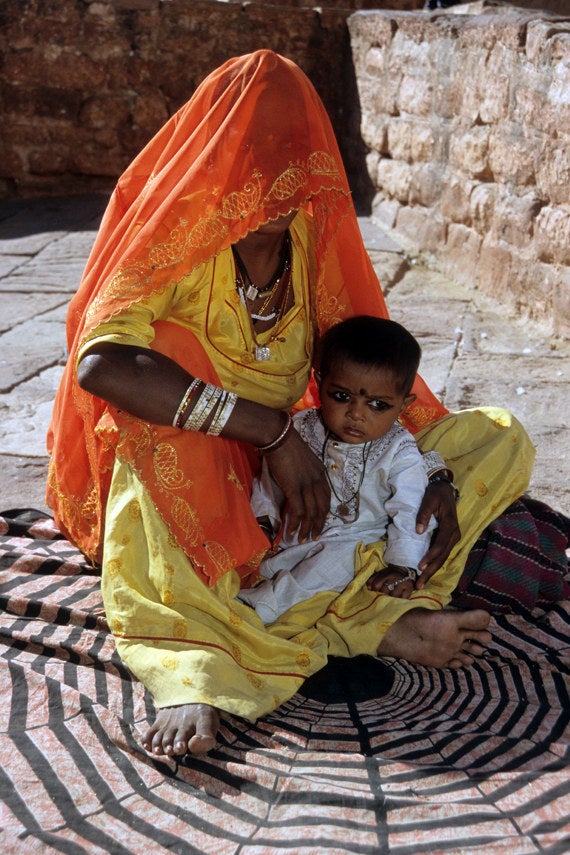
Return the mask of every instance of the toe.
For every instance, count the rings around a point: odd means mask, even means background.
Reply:
[[[215,747],[217,739],[209,735],[201,734],[196,734],[188,741],[188,750],[192,753],[196,754],[207,753]]]
[[[472,664],[474,660],[473,657],[460,651],[452,657],[446,664],[444,667],[455,669],[459,669],[465,667],[467,667]]]

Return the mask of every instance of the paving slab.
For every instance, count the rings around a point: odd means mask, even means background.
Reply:
[[[24,322],[40,317],[56,307],[64,307],[63,315],[64,317],[69,301],[69,295],[58,293],[23,293],[18,291],[0,292],[0,333],[5,332]],[[0,335],[0,360],[2,352],[2,340]]]
[[[24,455],[10,455],[2,453],[1,458],[2,470],[0,476],[0,511],[18,508],[34,508],[47,513],[51,513],[45,503],[45,487],[47,479],[48,465],[48,457],[36,458],[31,458]]]
[[[5,393],[15,389],[21,384],[48,368],[61,362],[66,357],[64,322],[54,320],[47,320],[42,316],[17,325],[0,336],[0,392]]]

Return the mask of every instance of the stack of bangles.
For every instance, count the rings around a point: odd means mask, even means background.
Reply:
[[[198,378],[194,378],[183,396],[177,409],[172,423],[173,427],[189,431],[197,432],[203,430],[206,423],[210,420],[205,433],[211,436],[219,436],[229,419],[237,401],[236,393],[227,391],[210,383],[206,383]],[[285,413],[286,417],[285,425],[277,437],[269,444],[256,448],[259,454],[264,455],[276,450],[283,445],[293,428],[293,421],[291,415]]]
[[[173,427],[196,432],[201,431],[206,423],[210,418],[209,426],[205,431],[208,435],[219,436],[230,417],[237,400],[237,395],[214,385],[195,378],[186,391],[178,407],[173,420]]]

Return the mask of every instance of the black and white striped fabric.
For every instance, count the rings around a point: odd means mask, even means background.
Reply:
[[[485,657],[469,668],[455,671],[416,667],[401,661],[334,660],[285,706],[253,725],[232,717],[224,719],[218,747],[208,756],[177,761],[150,757],[140,746],[139,731],[153,711],[148,696],[120,662],[104,618],[97,575],[67,541],[43,539],[41,524],[33,536],[14,529],[0,538],[1,607],[0,710],[0,850],[4,853],[207,853],[229,855],[368,853],[397,855],[566,853],[570,851],[569,735],[570,604],[562,603],[528,621],[503,615],[492,622],[493,641]]]

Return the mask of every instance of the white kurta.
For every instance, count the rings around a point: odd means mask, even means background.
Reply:
[[[385,563],[415,568],[427,551],[435,519],[427,532],[419,536],[415,530],[417,513],[428,482],[424,461],[412,435],[396,422],[385,436],[371,442],[356,445],[328,438],[318,410],[312,409],[295,414],[293,425],[326,467],[332,488],[331,507],[320,539],[300,544],[296,534],[289,537],[284,529],[276,554],[263,560],[260,570],[264,580],[253,588],[240,590],[239,598],[255,608],[264,623],[270,623],[293,605],[323,590],[342,591],[354,576],[354,553],[358,543],[370,544],[386,538]],[[275,532],[281,528],[283,495],[264,462],[261,478],[253,482],[252,507],[257,518],[269,516]]]

